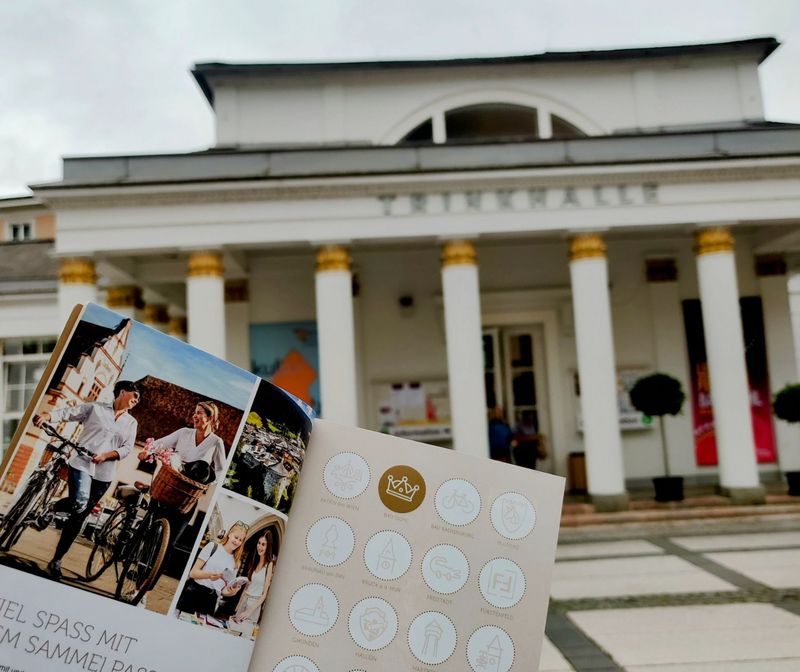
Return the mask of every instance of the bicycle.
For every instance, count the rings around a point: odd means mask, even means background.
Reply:
[[[95,530],[92,536],[93,546],[86,564],[85,581],[93,581],[100,577],[112,564],[118,563],[123,559],[122,550],[132,537],[138,522],[138,510],[147,508],[144,497],[147,487],[137,482],[134,486],[118,485],[114,492],[114,496],[118,503],[116,507],[101,526]],[[120,572],[117,570],[117,579]]]
[[[169,522],[164,518],[160,505],[146,498],[150,486],[137,481],[134,485],[118,485],[114,495],[120,502],[100,529],[95,533],[94,544],[86,562],[85,581],[95,581],[113,564],[116,579],[115,599],[132,604],[138,604],[146,592],[151,589],[166,555],[169,542]],[[139,518],[140,510],[145,510],[144,516]]]
[[[138,604],[147,592],[151,590],[158,576],[166,555],[169,543],[170,525],[164,515],[160,504],[151,499],[147,502],[145,516],[136,524],[128,540],[124,534],[118,539],[119,557],[124,558],[121,571],[117,576],[115,599],[134,605]],[[149,490],[149,486],[142,484],[145,488],[140,490],[142,497]],[[114,532],[109,527],[109,533]]]
[[[195,506],[200,497],[207,492],[209,485],[196,481],[165,464],[156,473],[151,485],[135,481],[134,486],[119,486],[116,492],[119,504],[96,534],[94,546],[87,562],[86,575],[88,580],[94,580],[114,564],[117,579],[115,599],[135,605],[152,589],[159,576],[168,548],[170,536],[170,513],[188,514]],[[141,509],[146,510],[141,520],[138,514]]]
[[[115,600],[137,605],[151,588],[158,575],[167,552],[170,528],[159,503],[146,499],[150,486],[137,481],[133,486],[118,485],[114,495],[120,502],[94,536],[94,544],[87,561],[84,581],[95,581],[110,567],[114,565],[116,580]],[[140,518],[138,513],[145,510],[144,516]]]
[[[47,528],[54,517],[50,504],[63,480],[62,474],[73,451],[90,458],[93,454],[89,450],[63,436],[50,424],[41,424],[41,429],[54,440],[46,446],[45,452],[53,452],[52,458],[38,467],[29,478],[24,490],[0,522],[0,551],[8,552],[17,542],[25,530],[31,526],[41,531]]]

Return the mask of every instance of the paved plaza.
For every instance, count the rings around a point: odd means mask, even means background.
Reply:
[[[547,672],[618,670],[633,672],[784,672],[800,670],[800,506],[795,513],[686,520],[562,527],[554,570],[545,643],[539,669]]]

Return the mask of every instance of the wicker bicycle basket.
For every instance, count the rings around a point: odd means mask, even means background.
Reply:
[[[189,478],[167,465],[163,465],[158,471],[153,479],[150,490],[150,495],[152,499],[162,504],[178,510],[183,513],[187,513],[207,490],[208,486]]]

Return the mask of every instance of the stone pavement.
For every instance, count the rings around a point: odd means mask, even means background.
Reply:
[[[566,504],[554,571],[545,641],[539,669],[547,672],[618,670],[633,672],[800,672],[800,499],[775,495],[762,507],[732,507],[722,498],[691,498],[679,505],[660,505],[643,500],[634,503],[631,512],[595,515],[587,504]]]

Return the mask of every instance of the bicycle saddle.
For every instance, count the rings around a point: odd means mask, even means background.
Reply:
[[[150,490],[150,484],[140,481],[135,481],[134,483],[134,487],[139,491],[144,493]]]

